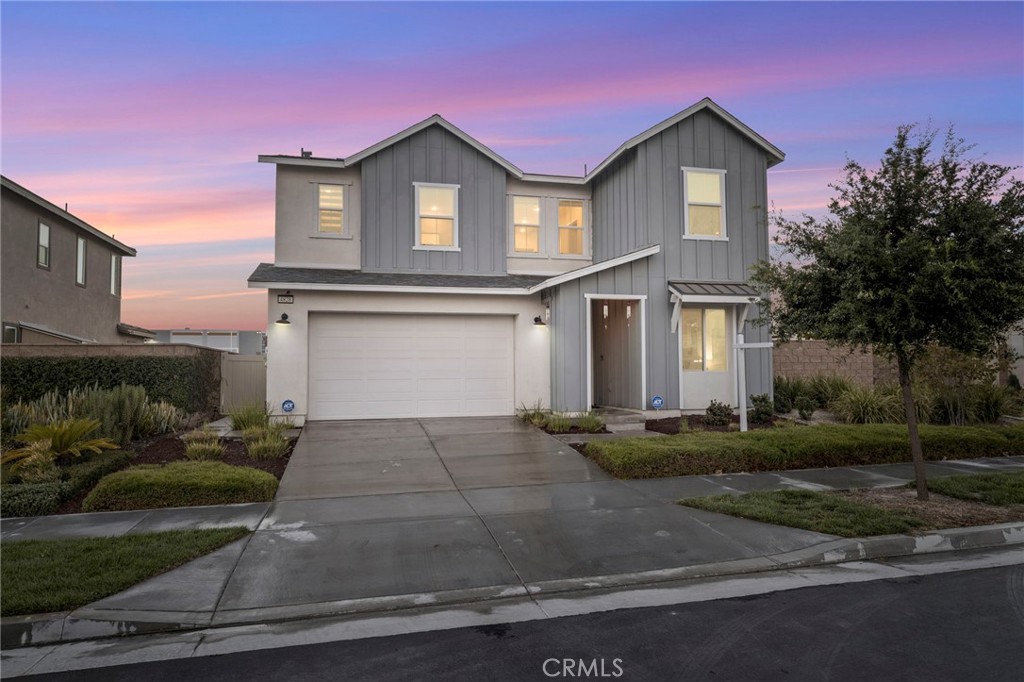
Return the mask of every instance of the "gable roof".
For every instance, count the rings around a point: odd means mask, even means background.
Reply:
[[[0,176],[0,184],[5,189],[9,190],[48,211],[69,222],[112,247],[123,255],[130,256],[136,256],[136,250],[115,239],[70,213],[62,209],[24,187],[4,176]]]
[[[515,178],[528,182],[552,182],[566,184],[587,184],[623,154],[645,141],[697,113],[706,109],[715,113],[766,153],[769,157],[768,168],[785,160],[784,153],[708,97],[706,97],[695,104],[626,141],[585,176],[572,176],[525,173],[509,161],[495,152],[442,117],[436,114],[347,158],[328,158],[307,156],[271,155],[260,155],[257,160],[268,163],[343,168],[352,166],[392,145],[434,125],[441,127],[495,162]]]

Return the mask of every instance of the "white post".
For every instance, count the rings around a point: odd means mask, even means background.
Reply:
[[[739,394],[738,398],[740,417],[740,431],[745,433],[748,429],[746,387],[745,360],[745,352],[744,345],[745,341],[744,334],[741,333],[736,335],[736,368],[738,376],[737,381]]]

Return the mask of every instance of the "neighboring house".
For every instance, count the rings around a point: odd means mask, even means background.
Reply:
[[[136,251],[9,179],[2,176],[2,205],[0,209],[0,238],[2,242],[0,311],[3,327],[3,343],[48,344],[102,343],[107,344],[140,343],[155,336],[151,331],[121,322],[122,258],[136,256]]]
[[[243,355],[263,355],[266,350],[266,333],[257,331],[248,331],[183,328],[185,329],[161,330],[155,330],[155,341],[161,343],[188,344],[213,348]]]
[[[437,114],[350,157],[260,156],[259,161],[277,164],[275,263],[261,264],[249,278],[249,287],[268,289],[268,399],[277,412],[290,400],[297,420],[513,414],[517,406],[537,404],[571,414],[602,405],[649,411],[656,394],[667,410],[703,410],[713,398],[737,405],[742,380],[747,395],[772,391],[772,357],[766,329],[750,325],[758,313],[748,310],[757,292],[745,283],[751,266],[768,256],[766,171],[784,159],[783,153],[708,98],[629,140],[584,177],[527,174]],[[739,331],[762,347],[738,351]]]

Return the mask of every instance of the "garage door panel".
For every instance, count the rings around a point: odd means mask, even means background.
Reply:
[[[320,419],[505,415],[514,413],[513,321],[511,317],[485,316],[326,314],[310,315],[309,418]]]

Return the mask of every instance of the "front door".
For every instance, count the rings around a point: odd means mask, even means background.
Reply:
[[[592,405],[608,407],[642,408],[642,360],[641,305],[638,299],[591,299],[592,371]]]
[[[714,400],[735,406],[735,376],[733,366],[733,340],[734,336],[733,307],[683,307],[680,314],[681,408],[685,410],[703,410]]]

